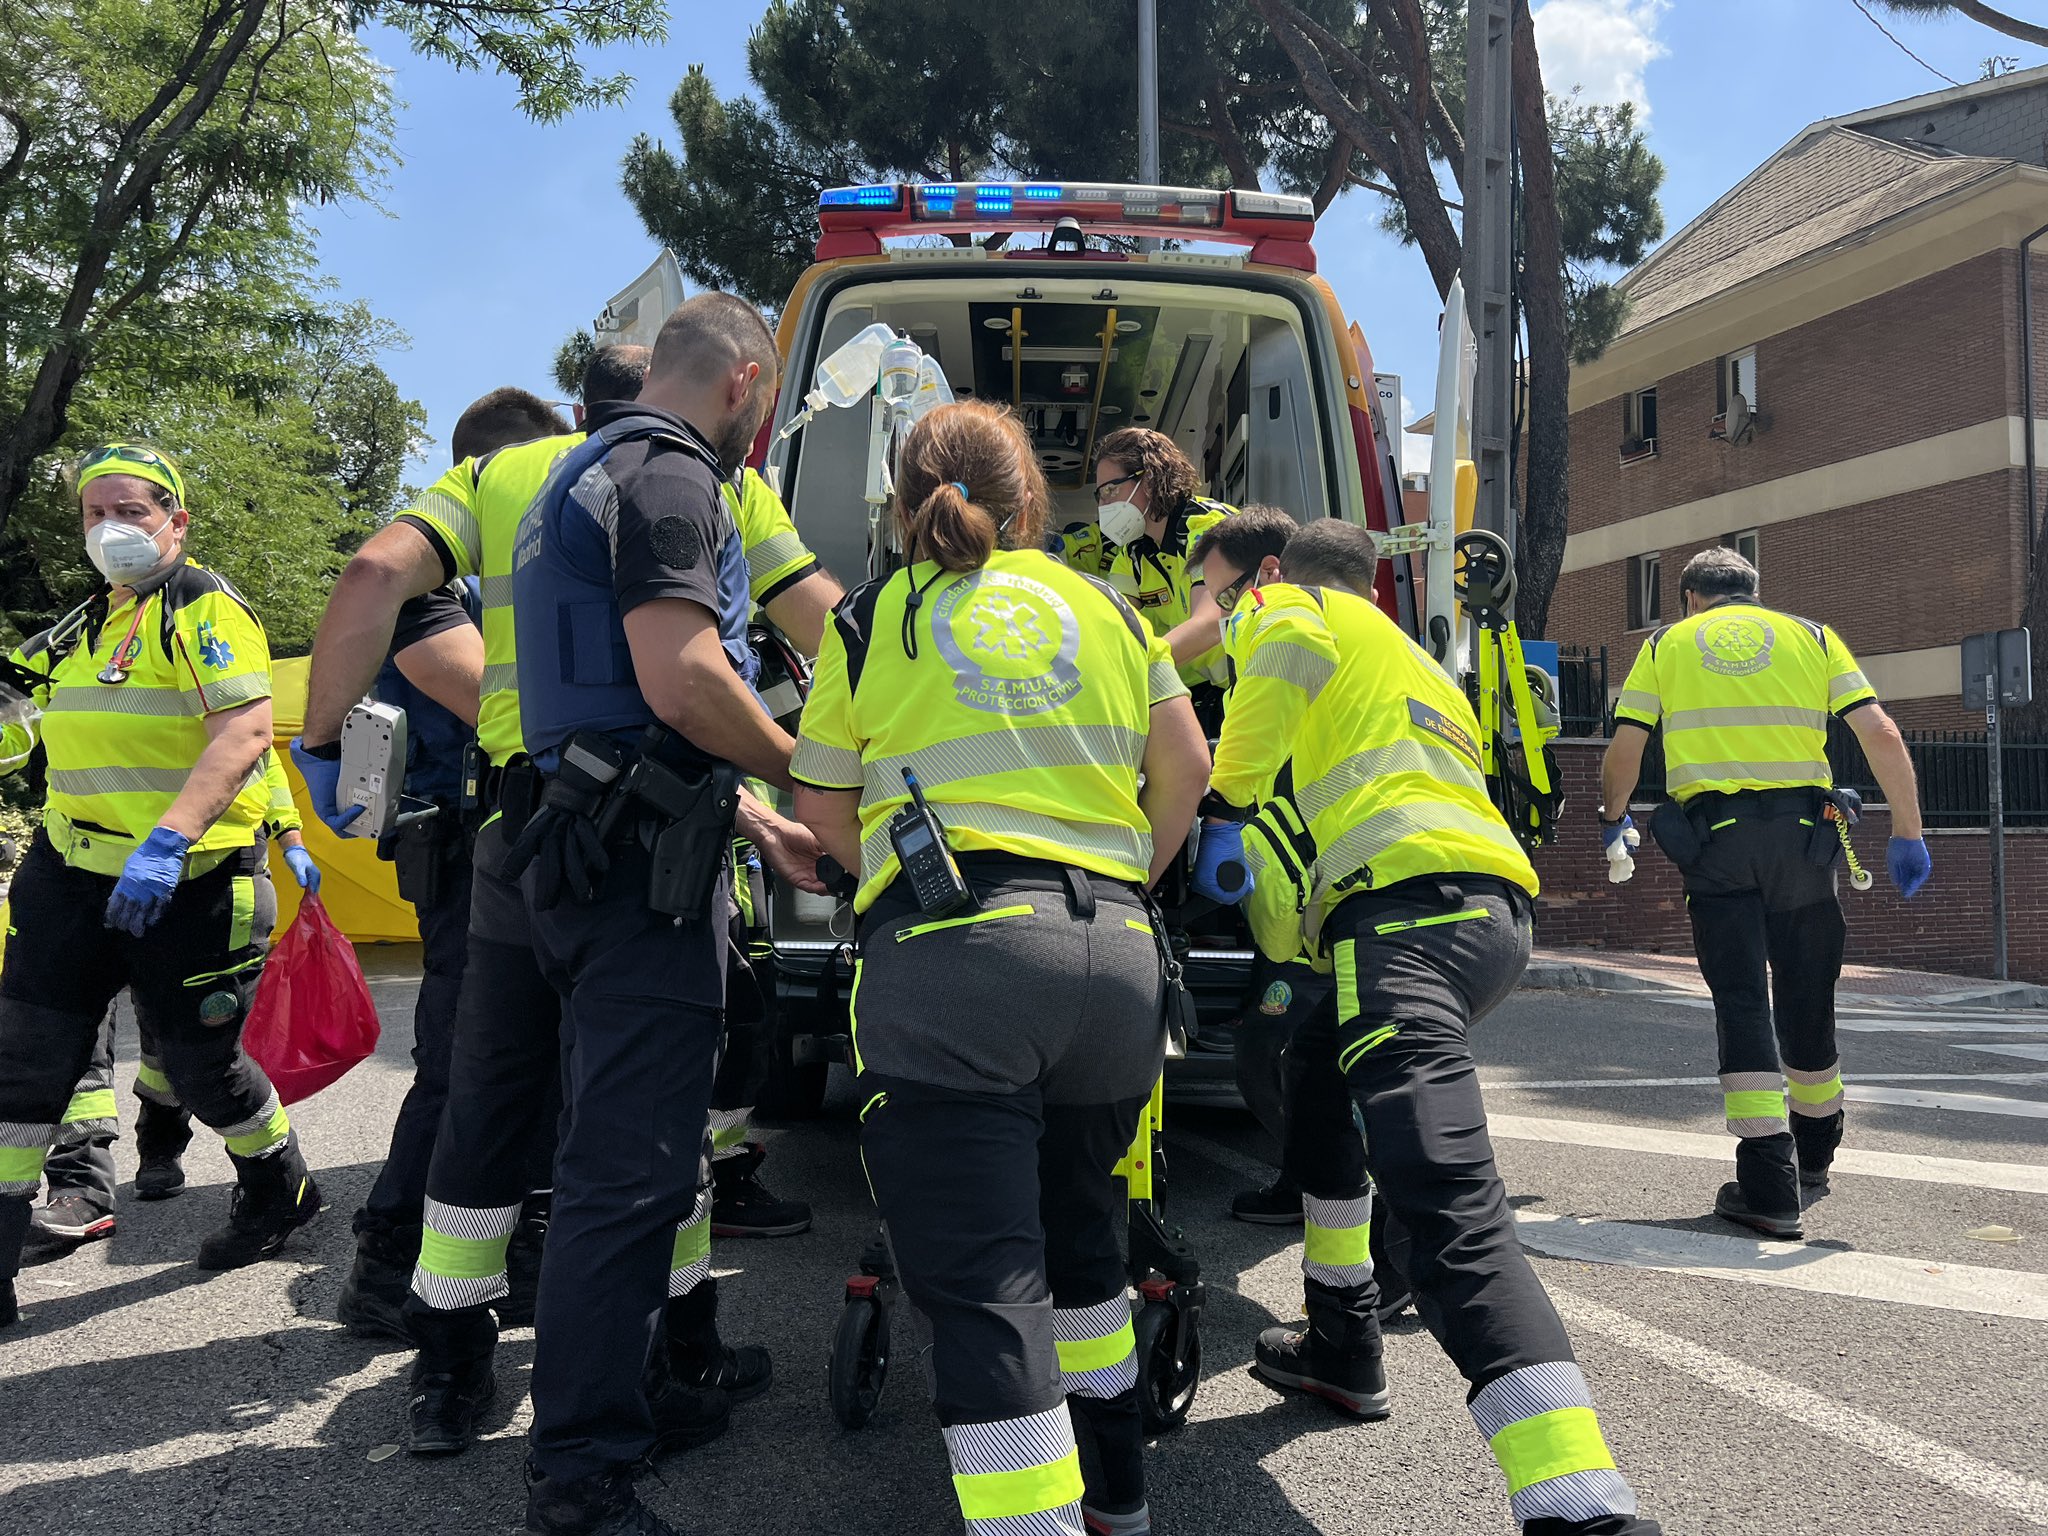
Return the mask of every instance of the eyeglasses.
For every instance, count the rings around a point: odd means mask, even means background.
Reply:
[[[162,455],[150,449],[126,444],[109,444],[90,453],[80,460],[77,466],[78,473],[108,461],[142,464],[160,470],[172,483],[173,493],[179,503],[183,502],[182,477],[176,467]]]
[[[1142,472],[1135,472],[1106,481],[1100,482],[1093,487],[1097,506],[1103,505],[1104,493],[1112,490],[1117,487],[1142,478]]]
[[[1243,592],[1256,573],[1248,572],[1240,575],[1237,579],[1213,594],[1213,598],[1219,610],[1227,614],[1233,612]]]

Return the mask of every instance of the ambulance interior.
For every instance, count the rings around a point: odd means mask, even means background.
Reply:
[[[1173,437],[1200,475],[1202,493],[1236,505],[1272,503],[1307,521],[1335,510],[1337,431],[1347,427],[1343,402],[1319,395],[1301,306],[1276,291],[1184,280],[1125,282],[1121,272],[1075,279],[990,274],[987,278],[954,271],[930,279],[902,276],[842,288],[794,349],[782,415],[793,412],[818,360],[878,319],[911,338],[940,365],[956,398],[995,401],[1017,409],[1030,432],[1054,499],[1051,529],[1095,518],[1093,458],[1098,441],[1125,425],[1150,427]],[[807,544],[848,584],[891,564],[886,551],[871,556],[867,471],[871,422],[867,408],[821,411],[790,443],[781,466],[784,497]]]

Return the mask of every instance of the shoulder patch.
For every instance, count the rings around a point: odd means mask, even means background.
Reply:
[[[677,570],[690,570],[695,568],[702,556],[702,537],[696,525],[680,515],[670,514],[655,521],[649,531],[650,549],[660,563]]]

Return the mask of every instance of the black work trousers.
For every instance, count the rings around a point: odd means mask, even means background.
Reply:
[[[722,1033],[730,894],[727,860],[702,918],[682,924],[648,907],[649,832],[617,843],[597,899],[586,905],[566,899],[549,910],[533,906],[533,872],[526,877],[529,921],[542,971],[561,997],[563,1111],[550,1224],[541,1266],[532,1387],[531,1464],[549,1479],[564,1482],[634,1464],[651,1446],[654,1434],[642,1374],[662,1324],[683,1224],[696,1214],[705,1173],[708,1113]]]
[[[109,1214],[115,1209],[118,1173],[112,1147],[119,1138],[119,1118],[78,1113],[89,1095],[113,1092],[116,1027],[112,1008],[102,1023],[89,1067],[75,1088],[73,1100],[44,1164],[44,1179],[50,1200],[65,1195],[81,1195]],[[138,1006],[137,1019],[141,1058],[136,1081],[136,1148],[141,1159],[180,1156],[191,1141],[190,1114],[169,1087],[153,1027]]]
[[[1309,1222],[1304,1245],[1310,1318],[1323,1314],[1331,1336],[1377,1348],[1371,1312],[1376,1293],[1363,1230],[1369,1208],[1348,1182],[1357,1134],[1353,1121],[1336,1113],[1336,1090],[1346,1094],[1364,1128],[1366,1162],[1386,1204],[1408,1236],[1407,1273],[1420,1315],[1470,1386],[1468,1409],[1504,1467],[1516,1518],[1583,1520],[1633,1512],[1634,1502],[1588,1413],[1591,1402],[1561,1321],[1519,1246],[1505,1189],[1494,1160],[1468,1030],[1507,997],[1526,968],[1533,902],[1521,889],[1490,878],[1446,874],[1352,895],[1332,910],[1322,934],[1336,966],[1337,1007],[1316,1015],[1295,1037],[1288,1070],[1296,1094],[1288,1158],[1303,1178]]]
[[[241,1030],[268,952],[276,905],[260,842],[181,884],[162,915],[139,939],[107,927],[103,918],[116,878],[68,867],[40,832],[31,842],[10,888],[10,929],[0,983],[0,1199],[0,1279],[15,1274],[27,1213],[47,1151],[74,1091],[92,1059],[110,1003],[125,985],[154,1023],[167,1083],[200,1120],[223,1134],[243,1182],[253,1182],[264,1159],[282,1155],[297,1159],[288,1121],[268,1079],[240,1048]]]
[[[1763,795],[1699,796],[1686,810],[1702,842],[1695,862],[1681,869],[1698,964],[1713,997],[1726,1124],[1737,1138],[1737,1176],[1753,1209],[1797,1211],[1792,1126],[1826,1137],[1828,1154],[1840,1133],[1842,1086],[1836,1040],[1835,991],[1843,961],[1845,930],[1833,866],[1840,844],[1821,815],[1818,791],[1774,791]],[[1787,1078],[1793,1119],[1787,1116]]]
[[[981,910],[946,922],[926,920],[899,880],[864,917],[853,1010],[863,1153],[906,1292],[931,1321],[937,1411],[969,1521],[1017,1518],[1036,1531],[1080,1533],[1083,1492],[1092,1506],[1129,1509],[1144,1499],[1132,1321],[1121,1242],[1123,1190],[1111,1171],[1128,1150],[1163,1063],[1160,960],[1143,900],[1134,887],[1054,866],[1017,861],[1013,868],[970,868]]]
[[[399,1109],[383,1167],[355,1221],[355,1230],[388,1234],[421,1226],[432,1153],[448,1096],[451,1052],[466,963],[472,885],[468,837],[453,811],[445,809],[439,815],[399,831],[392,853],[400,894],[415,910],[423,949],[423,975],[414,1010],[413,1081]]]

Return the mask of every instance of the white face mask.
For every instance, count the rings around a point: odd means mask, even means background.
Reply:
[[[157,540],[170,525],[169,521],[154,536],[131,524],[103,520],[86,533],[87,553],[93,564],[108,581],[116,585],[129,585],[151,574],[164,560]]]
[[[1104,538],[1120,546],[1129,546],[1144,536],[1146,529],[1145,512],[1135,503],[1127,498],[1102,505],[1098,511],[1098,523]]]

